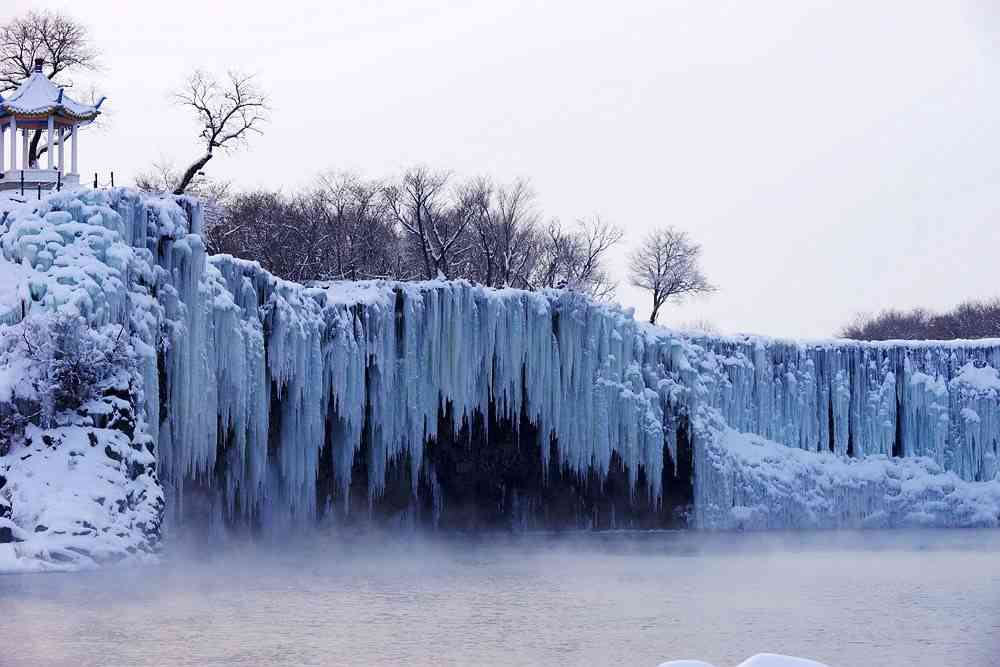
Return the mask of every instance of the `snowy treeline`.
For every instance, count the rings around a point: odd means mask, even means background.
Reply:
[[[595,217],[568,224],[544,218],[526,181],[502,185],[483,177],[460,183],[446,173],[419,167],[407,170],[397,179],[367,180],[346,172],[321,177],[316,186],[291,196],[262,190],[223,196],[216,215],[206,229],[206,241],[211,251],[259,261],[266,270],[282,278],[299,281],[379,278],[401,280],[444,278],[464,278],[489,287],[508,286],[529,289],[568,286],[598,297],[607,297],[614,286],[603,264],[608,250],[621,239],[621,230]]]
[[[894,309],[885,310],[873,315],[860,315],[840,332],[844,337],[861,340],[943,340],[1000,337],[1000,298],[988,301],[967,301],[944,313],[935,313],[922,308],[905,311]]]

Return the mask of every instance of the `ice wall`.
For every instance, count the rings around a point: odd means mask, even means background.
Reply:
[[[788,447],[748,434],[725,428],[719,436],[698,450],[694,505],[697,526],[716,529],[768,529],[874,527],[995,527],[1000,525],[1000,478],[979,482],[964,480],[925,457],[894,458],[881,454],[855,458]]]
[[[720,357],[727,381],[716,385],[710,400],[731,427],[800,449],[860,457],[878,455],[907,457],[924,456],[965,480],[988,481],[996,475],[1000,437],[1000,386],[995,369],[1000,368],[1000,340],[933,342],[902,341],[867,343],[848,341],[800,343],[751,337],[735,338],[699,338],[696,343]]]
[[[755,434],[810,455],[920,459],[973,484],[996,477],[1000,407],[1000,341],[941,343],[795,343],[758,338],[691,338],[634,321],[630,312],[567,293],[487,289],[463,282],[388,283],[368,282],[309,287],[278,280],[253,263],[226,256],[207,257],[201,235],[198,202],[118,190],[61,194],[7,214],[0,243],[6,263],[20,266],[15,308],[6,309],[7,327],[35,309],[75,309],[96,325],[126,324],[142,370],[143,427],[156,444],[159,477],[174,490],[169,496],[181,511],[188,497],[210,497],[215,519],[277,525],[313,521],[321,510],[351,511],[348,501],[362,471],[368,510],[406,466],[411,505],[423,483],[440,503],[437,474],[426,455],[427,444],[473,431],[470,424],[490,413],[485,428],[530,423],[545,486],[553,471],[602,490],[616,469],[624,476],[628,497],[641,488],[640,501],[656,507],[682,477],[680,447],[694,449],[695,502],[737,503],[732,478],[717,473],[747,465],[748,458],[726,458],[726,465],[704,468],[728,428]],[[703,526],[723,525],[698,512]]]
[[[221,474],[228,509],[309,519],[315,516],[321,451],[328,446],[332,451],[332,473],[346,498],[353,462],[364,437],[370,444],[367,469],[370,498],[382,493],[388,464],[408,458],[415,495],[426,441],[438,439],[439,417],[448,405],[455,431],[493,406],[501,416],[516,421],[523,413],[545,440],[555,439],[560,463],[581,475],[608,469],[612,452],[618,452],[633,484],[640,469],[647,473],[653,498],[659,497],[664,445],[674,446],[672,414],[689,394],[680,380],[686,366],[682,341],[641,328],[627,313],[568,294],[489,290],[461,282],[333,284],[326,288],[308,288],[274,279],[254,264],[223,256],[205,259],[202,246],[188,240],[175,246],[169,269],[178,288],[166,301],[166,312],[184,323],[169,332],[166,379],[167,411],[160,428],[160,452],[165,477],[179,484]],[[544,465],[551,449],[540,447]]]

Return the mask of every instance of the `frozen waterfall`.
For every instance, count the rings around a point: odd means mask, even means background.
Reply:
[[[121,189],[60,194],[6,214],[0,241],[5,261],[18,267],[17,303],[0,303],[0,321],[11,327],[35,309],[74,309],[95,325],[126,324],[143,377],[144,427],[155,442],[159,475],[182,512],[187,498],[208,498],[215,517],[225,522],[271,526],[312,522],[319,516],[362,516],[390,503],[401,520],[438,519],[448,507],[469,503],[514,525],[671,525],[674,520],[710,527],[797,525],[847,525],[916,516],[917,509],[900,506],[900,484],[922,475],[935,477],[937,490],[913,502],[957,503],[957,495],[973,496],[975,524],[997,524],[1000,427],[1000,340],[939,343],[792,342],[752,337],[690,337],[636,322],[630,312],[560,291],[491,290],[464,282],[360,282],[308,287],[276,279],[253,262],[205,254],[198,202],[186,198],[152,197]],[[817,521],[815,503],[803,510],[799,487],[834,505]],[[732,433],[755,434],[760,451],[736,446]],[[761,513],[769,501],[780,509]]]

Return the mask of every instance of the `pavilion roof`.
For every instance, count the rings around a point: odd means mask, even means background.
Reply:
[[[10,97],[0,97],[0,117],[13,116],[47,116],[53,114],[67,117],[78,120],[93,120],[101,113],[99,109],[101,102],[93,106],[77,102],[65,94],[64,90],[48,79],[42,71],[35,70],[18,88]]]

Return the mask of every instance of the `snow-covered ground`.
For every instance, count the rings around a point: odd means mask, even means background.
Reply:
[[[118,430],[79,426],[65,426],[51,429],[30,428],[24,441],[4,468],[10,516],[0,518],[0,529],[8,528],[16,541],[0,544],[0,572],[59,571],[83,569],[123,559],[154,560],[163,506],[162,492],[151,472],[155,457],[145,448],[134,449],[127,435]]]
[[[853,458],[786,447],[757,436],[726,429],[717,440],[704,448],[696,482],[695,504],[699,525],[706,528],[729,529],[835,528],[854,527],[995,527],[1000,525],[1000,477],[978,483],[963,480],[953,472],[947,472],[927,457],[892,458],[882,455]]]
[[[0,412],[0,571],[73,570],[125,558],[150,559],[157,547],[164,508],[163,493],[157,476],[155,442],[146,423],[149,400],[157,400],[154,345],[159,311],[141,283],[151,283],[150,268],[142,259],[144,251],[128,243],[132,237],[114,207],[122,208],[124,193],[64,192],[36,201],[19,202],[7,195],[0,202]],[[55,366],[92,359],[107,365],[108,376],[89,376],[95,384],[78,390],[80,403],[67,402],[58,385],[69,376],[58,375]],[[58,317],[78,323],[59,341],[53,327]]]
[[[807,659],[775,654],[762,653],[753,656],[741,663],[736,667],[826,667],[824,664]],[[676,660],[663,663],[658,667],[716,667],[712,664],[696,660]]]

